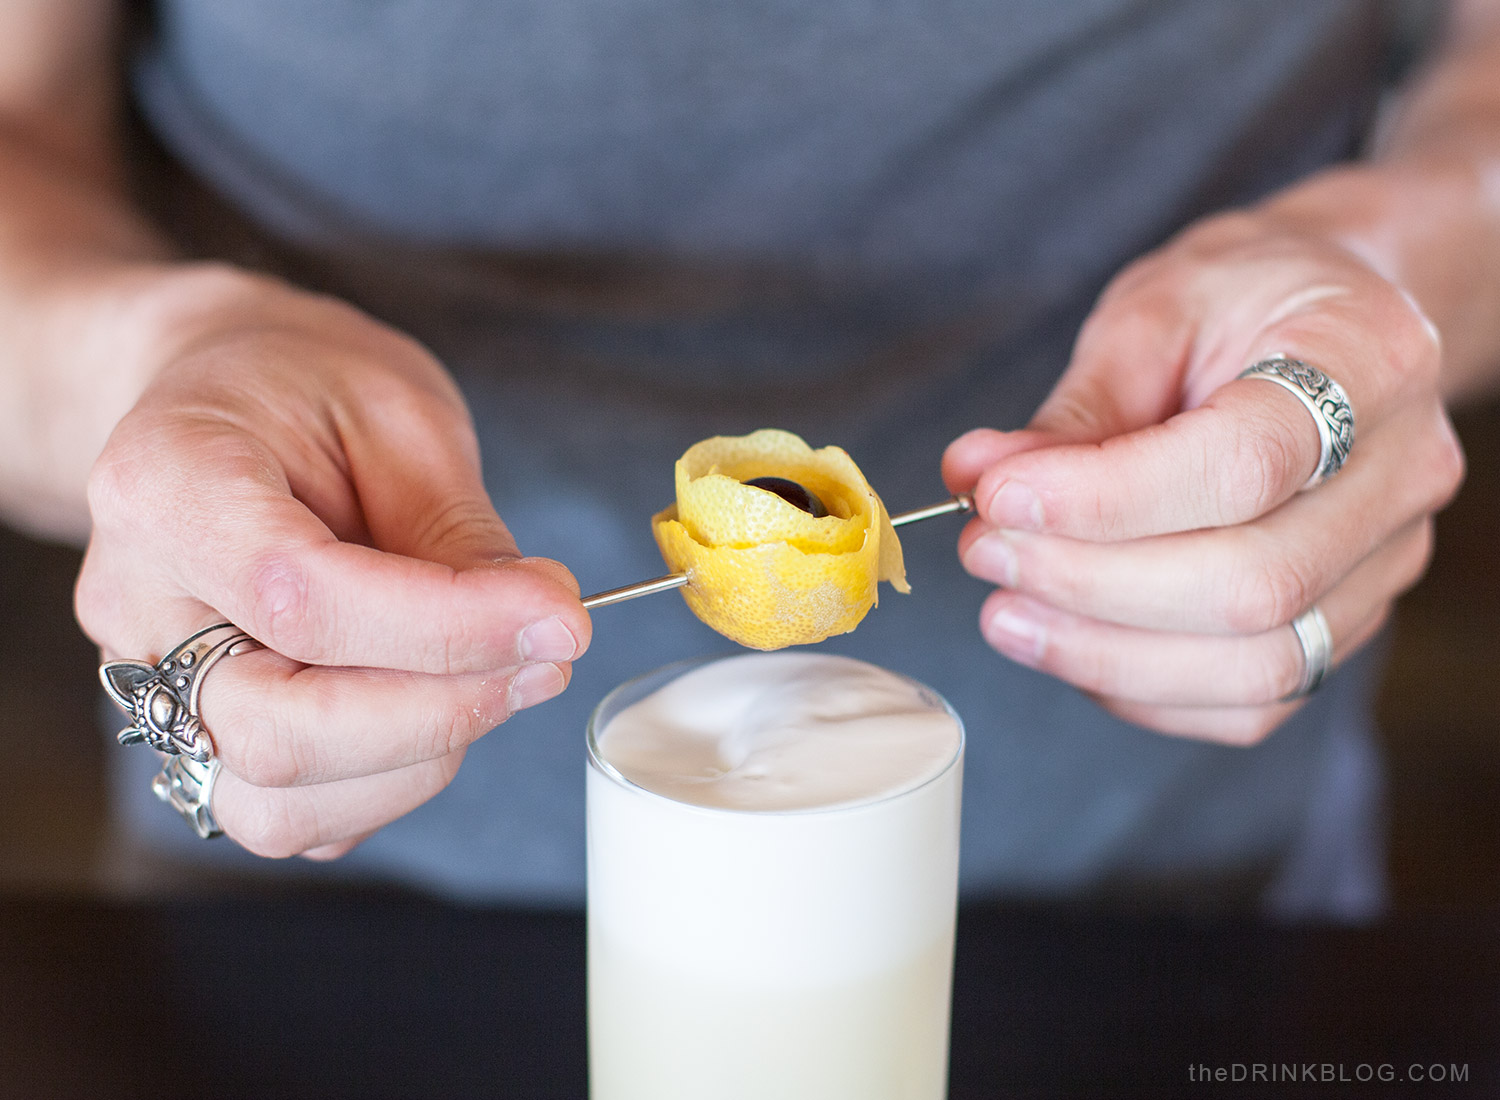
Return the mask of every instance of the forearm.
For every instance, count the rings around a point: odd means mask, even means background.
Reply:
[[[0,516],[53,537],[79,538],[88,530],[83,488],[88,469],[114,422],[127,410],[144,383],[142,366],[120,321],[131,311],[132,292],[169,253],[165,244],[131,209],[126,198],[115,126],[121,101],[117,65],[120,24],[114,0],[11,0],[0,11]]]
[[[1439,330],[1444,350],[1444,391],[1452,401],[1494,390],[1500,382],[1500,4],[1485,0],[1457,5],[1445,42],[1433,60],[1403,91],[1366,161],[1319,174],[1269,200],[1263,209],[1294,224],[1335,237],[1410,294]]]
[[[240,304],[259,297],[260,280],[179,262],[166,240],[129,202],[119,142],[122,86],[118,68],[120,30],[115,0],[7,0],[0,8],[0,519],[53,538],[81,541],[89,531],[86,478],[109,433],[172,354],[207,324],[235,322]]]
[[[7,520],[52,537],[80,539],[88,530],[84,488],[88,470],[114,423],[131,406],[147,380],[146,356],[133,335],[143,333],[132,317],[150,301],[143,293],[158,278],[169,252],[165,244],[131,209],[109,171],[83,165],[37,134],[14,124],[0,127],[0,508]]]

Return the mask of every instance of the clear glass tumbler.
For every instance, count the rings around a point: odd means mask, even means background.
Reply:
[[[923,703],[954,718],[955,751],[937,775],[927,771],[894,793],[852,805],[782,812],[729,810],[686,804],[646,790],[625,778],[600,755],[597,738],[617,713],[703,662],[673,665],[616,688],[597,707],[588,729],[588,946],[590,1094],[592,1100],[935,1100],[945,1097],[958,862],[963,730],[945,699],[919,684]]]

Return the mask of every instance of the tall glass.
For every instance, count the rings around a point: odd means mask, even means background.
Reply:
[[[624,684],[604,699],[590,720],[587,789],[590,1097],[596,1100],[938,1100],[945,1096],[957,879],[963,734],[957,717],[939,695],[921,686],[924,704],[953,716],[957,736],[951,761],[892,794],[856,805],[784,812],[729,810],[686,804],[635,786],[601,756],[597,738],[618,712],[703,662],[687,662]]]

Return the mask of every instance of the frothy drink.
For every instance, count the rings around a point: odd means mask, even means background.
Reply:
[[[945,1095],[957,866],[962,727],[940,698],[921,685],[859,661],[829,655],[777,653],[740,656],[660,673],[619,689],[602,704],[591,728],[588,785],[590,1078],[592,1100],[938,1100]]]

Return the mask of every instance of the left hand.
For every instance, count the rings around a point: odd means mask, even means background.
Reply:
[[[1340,245],[1260,211],[1225,215],[1199,223],[1115,277],[1081,330],[1070,365],[1026,430],[974,430],[949,445],[942,468],[952,491],[973,491],[978,515],[960,536],[959,553],[968,572],[999,585],[980,610],[981,631],[1000,653],[1080,687],[1121,718],[1159,731],[1236,744],[1254,743],[1275,729],[1301,702],[1284,698],[1301,682],[1304,654],[1289,623],[1316,603],[1329,623],[1337,663],[1372,637],[1389,615],[1395,598],[1423,575],[1432,549],[1434,515],[1457,492],[1464,459],[1439,394],[1440,348],[1436,330],[1409,297]],[[1355,442],[1343,472],[1307,493],[1299,493],[1319,459],[1319,437],[1307,408],[1281,386],[1235,377],[1247,366],[1277,354],[1311,362],[1344,387],[1355,413]]]

